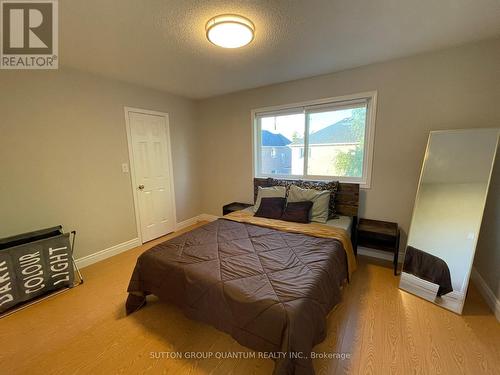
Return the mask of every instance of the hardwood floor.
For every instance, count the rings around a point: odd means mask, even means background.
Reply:
[[[0,374],[224,374],[271,374],[273,369],[273,361],[268,359],[171,359],[163,352],[252,352],[236,342],[229,336],[209,326],[186,319],[177,308],[152,298],[146,307],[125,318],[124,307],[127,285],[137,256],[163,238],[82,269],[86,280],[83,285],[0,320]],[[327,340],[315,347],[315,352],[344,353],[351,356],[347,359],[318,359],[313,363],[318,374],[500,374],[500,326],[475,289],[471,288],[463,316],[459,316],[397,289],[398,278],[393,276],[390,263],[377,263],[360,256],[358,270],[344,292],[343,300],[329,316]]]

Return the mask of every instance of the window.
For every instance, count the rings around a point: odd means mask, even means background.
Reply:
[[[358,183],[365,187],[370,185],[376,102],[376,91],[347,97],[333,98],[287,106],[259,109],[253,111],[254,127],[254,143],[255,177],[265,177],[296,178],[315,180],[335,180]]]

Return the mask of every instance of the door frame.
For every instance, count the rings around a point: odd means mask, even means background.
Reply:
[[[141,244],[143,244],[142,230],[140,216],[138,192],[136,188],[137,185],[135,175],[135,168],[133,154],[133,150],[131,130],[130,126],[129,113],[138,113],[142,114],[160,116],[165,118],[165,128],[166,140],[169,151],[167,154],[168,160],[168,165],[170,177],[170,186],[173,212],[174,228],[174,232],[177,226],[176,206],[174,184],[174,179],[172,157],[172,153],[169,120],[169,115],[168,113],[144,109],[133,107],[125,106],[124,109],[128,149],[128,153],[131,181],[131,186],[133,194],[134,206],[134,211],[138,238]]]

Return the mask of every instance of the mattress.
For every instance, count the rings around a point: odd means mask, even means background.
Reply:
[[[353,217],[349,216],[338,215],[338,218],[328,220],[325,224],[331,226],[339,228],[344,229],[350,237],[351,236],[351,232]],[[253,213],[253,206],[252,206],[245,209],[243,210]]]
[[[351,216],[348,216],[338,215],[338,218],[329,220],[326,223],[326,225],[337,227],[346,230],[346,231],[349,236],[351,235],[351,231],[353,219]]]

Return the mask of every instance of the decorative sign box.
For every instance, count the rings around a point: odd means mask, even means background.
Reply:
[[[70,234],[61,232],[63,227],[59,226],[38,231],[26,233],[0,240],[0,313],[19,304],[56,290],[67,287],[74,287],[74,271],[72,261],[72,248],[69,240]]]

